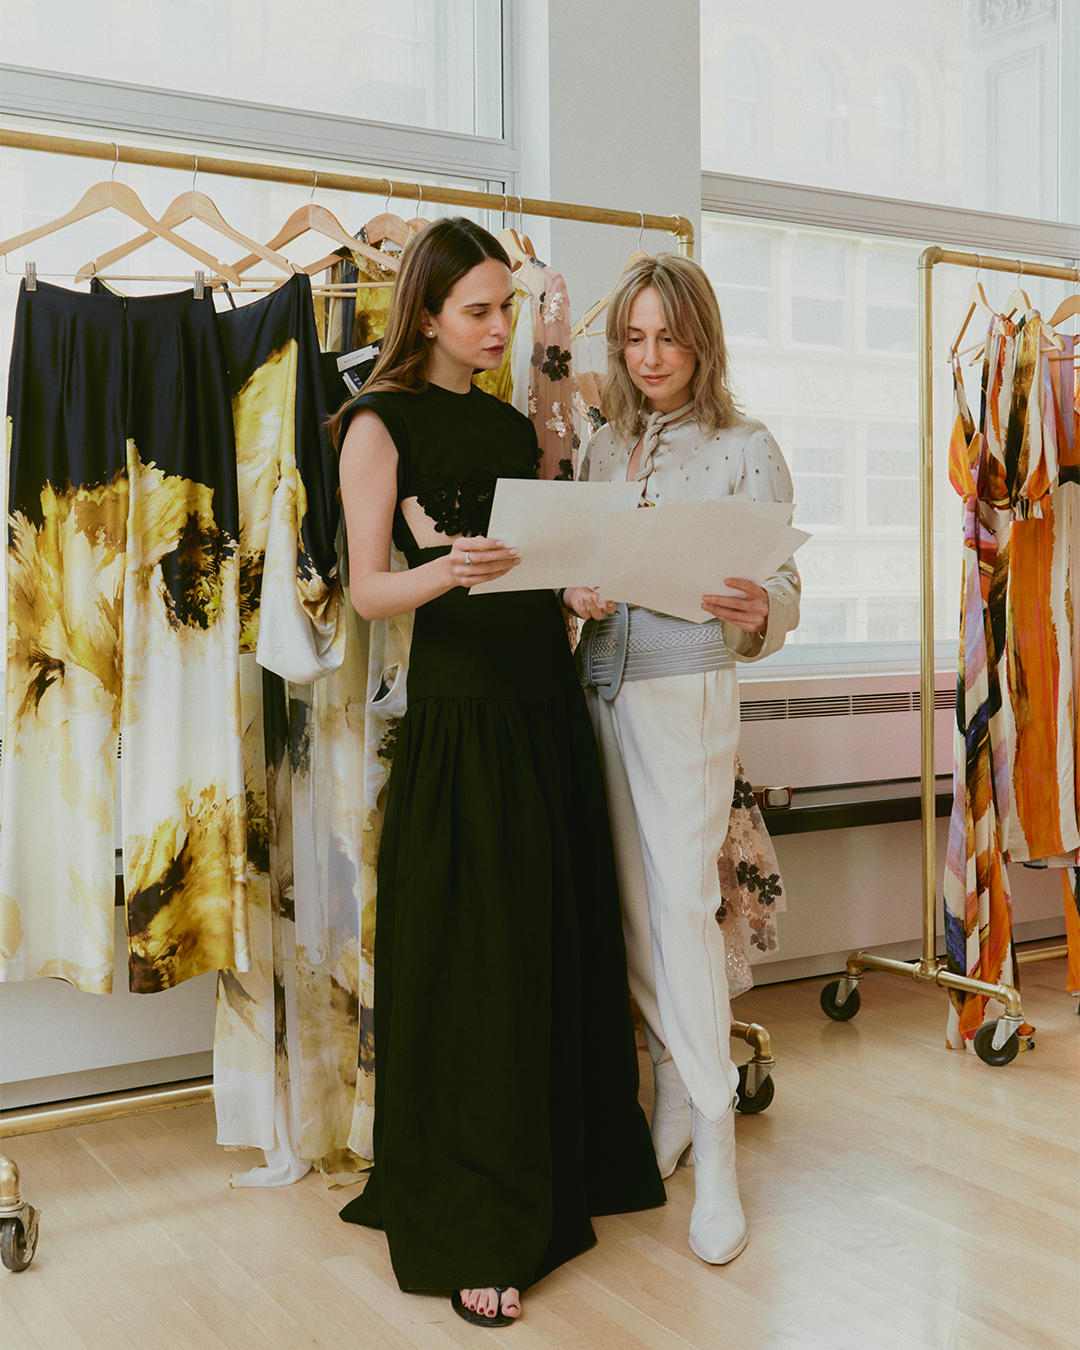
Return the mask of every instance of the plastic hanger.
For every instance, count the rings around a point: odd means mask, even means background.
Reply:
[[[111,207],[141,225],[146,231],[165,240],[212,271],[216,272],[234,284],[239,285],[241,280],[235,270],[173,232],[152,217],[133,189],[124,184],[106,180],[91,186],[70,211],[52,221],[0,243],[0,256],[28,245],[39,239]]]
[[[288,259],[237,231],[224,220],[213,201],[203,193],[195,191],[194,187],[176,198],[165,211],[158,224],[170,229],[193,219],[207,224],[229,239],[252,250],[256,255],[289,275],[298,270]],[[76,282],[85,280],[152,241],[157,236],[149,230],[141,236],[102,255],[98,259],[84,265],[75,276]]]

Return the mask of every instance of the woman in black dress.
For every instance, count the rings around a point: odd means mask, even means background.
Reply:
[[[539,591],[469,596],[473,583],[503,575],[518,563],[515,549],[485,536],[497,477],[535,477],[539,448],[529,419],[472,385],[473,371],[498,367],[509,337],[512,297],[508,258],[495,238],[466,219],[434,222],[408,247],[398,280],[380,359],[362,392],[337,417],[353,604],[367,620],[416,610],[405,716],[396,743],[379,858],[375,1012],[376,1096],[373,1169],[363,1193],[341,1212],[346,1220],[385,1229],[398,1282],[407,1291],[451,1291],[455,1309],[468,1320],[504,1326],[520,1313],[520,1291],[595,1242],[590,1216],[654,1207],[665,1199],[643,1113],[637,1103],[638,1072],[604,788],[592,731],[554,594]],[[406,554],[408,571],[390,571],[391,540]]]

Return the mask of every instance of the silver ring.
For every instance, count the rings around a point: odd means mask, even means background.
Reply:
[[[470,567],[473,565],[470,553],[466,550],[465,555],[466,566]]]

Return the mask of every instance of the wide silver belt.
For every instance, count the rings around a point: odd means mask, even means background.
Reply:
[[[576,654],[580,679],[584,685],[595,687],[599,695],[609,701],[615,697],[622,682],[701,672],[733,666],[734,659],[724,643],[721,620],[714,619],[698,624],[619,603],[614,613],[601,620],[589,620],[583,627]]]

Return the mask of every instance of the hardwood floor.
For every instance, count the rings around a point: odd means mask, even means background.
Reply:
[[[526,1294],[522,1322],[502,1333],[472,1329],[456,1317],[444,1298],[404,1295],[396,1288],[383,1234],[340,1224],[336,1211],[352,1191],[328,1190],[318,1175],[279,1190],[229,1189],[228,1174],[254,1165],[254,1155],[226,1153],[214,1143],[213,1108],[201,1106],[12,1139],[3,1148],[20,1166],[23,1196],[43,1211],[39,1252],[26,1272],[0,1272],[3,1350],[245,1350],[249,1347],[396,1350],[472,1345],[509,1337],[515,1349],[609,1350],[975,1350],[1075,1350],[1080,1343],[1080,1061],[1076,1001],[1063,993],[1064,961],[1023,967],[1024,1012],[1038,1028],[1037,1047],[1000,1070],[943,1047],[946,995],[885,974],[863,979],[861,1013],[849,1023],[830,1023],[818,1009],[819,980],[763,988],[736,1001],[736,1015],[768,1028],[777,1060],[775,1100],[766,1112],[737,1119],[741,1191],[750,1229],[750,1245],[734,1263],[717,1270],[697,1261],[685,1243],[693,1192],[693,1170],[677,1170],[663,1210],[597,1220],[598,1245]]]

